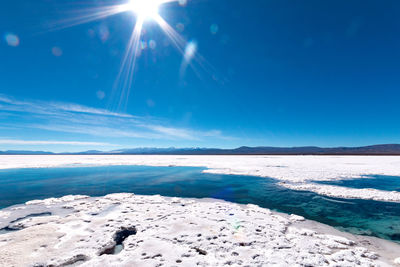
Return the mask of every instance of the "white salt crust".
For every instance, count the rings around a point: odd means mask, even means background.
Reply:
[[[283,186],[293,190],[309,191],[314,192],[318,194],[332,197],[354,199],[362,199],[379,201],[394,202],[400,202],[400,192],[394,191],[386,191],[368,188],[362,189],[356,189],[337,186],[327,185],[313,184],[311,183],[297,184],[279,183]]]
[[[81,196],[70,196],[59,199],[50,199],[38,201],[31,201],[22,208],[11,207],[2,211],[10,213],[7,219],[0,218],[0,227],[8,227],[21,230],[0,234],[0,266],[169,266],[366,266],[394,266],[399,263],[400,245],[391,242],[374,238],[357,236],[340,232],[328,226],[305,220],[301,216],[280,214],[254,205],[243,205],[213,200],[198,200],[152,196],[141,196],[130,194],[112,194],[104,197],[92,198]],[[115,245],[115,235],[125,230],[131,231],[122,242],[121,253],[108,255]],[[36,217],[29,216],[35,213]]]

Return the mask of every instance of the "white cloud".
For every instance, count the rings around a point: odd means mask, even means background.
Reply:
[[[0,139],[0,144],[7,145],[65,145],[86,146],[118,146],[113,144],[100,142],[91,142],[71,141],[51,141],[31,140],[22,140],[4,139]]]
[[[180,140],[199,141],[205,138],[214,138],[225,140],[231,137],[226,137],[218,130],[202,131],[169,126],[165,120],[152,117],[145,117],[135,116],[128,114],[109,111],[105,109],[90,107],[72,103],[51,102],[39,101],[19,101],[7,96],[0,94],[0,111],[3,116],[6,111],[16,118],[14,123],[9,120],[4,121],[2,125],[11,124],[10,126],[31,129],[33,128],[50,131],[81,134],[93,136],[121,138],[172,140]]]
[[[82,113],[95,114],[99,115],[112,116],[128,118],[133,118],[134,116],[128,114],[112,112],[104,109],[101,109],[84,106],[76,104],[55,103],[53,103],[50,105],[56,109],[72,112]]]
[[[134,116],[128,114],[122,113],[112,112],[105,109],[94,108],[76,104],[70,103],[51,102],[37,101],[18,101],[7,96],[0,94],[0,102],[6,103],[10,105],[1,107],[6,110],[27,112],[38,113],[42,114],[43,112],[48,113],[53,113],[57,111],[62,111],[80,113],[94,114],[99,115],[120,117],[127,118],[134,118]]]
[[[199,138],[196,138],[195,133],[185,129],[181,129],[169,127],[159,126],[161,125],[144,124],[146,125],[142,125],[143,127],[162,134],[167,136],[171,136],[188,140],[195,140]]]
[[[85,134],[94,136],[109,137],[116,137],[139,138],[149,139],[158,138],[162,138],[163,136],[159,134],[151,132],[143,132],[131,130],[123,130],[105,126],[87,125],[71,125],[51,124],[47,125],[33,124],[28,126],[29,127],[51,131],[71,133]]]

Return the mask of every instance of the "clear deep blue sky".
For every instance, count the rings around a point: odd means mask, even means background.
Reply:
[[[187,40],[197,44],[197,51],[204,59],[203,64],[192,61],[194,68],[188,67],[184,73],[180,73],[184,56],[174,47],[155,21],[146,21],[141,38],[144,48],[138,57],[133,83],[129,94],[123,94],[123,88],[115,85],[124,52],[135,22],[134,13],[126,12],[72,27],[60,29],[59,25],[68,27],[67,19],[78,17],[90,8],[120,3],[124,1],[15,0],[3,2],[0,13],[0,150],[17,149],[64,151],[77,151],[91,149],[109,150],[124,147],[234,147],[243,145],[256,146],[355,146],[380,143],[400,143],[400,19],[400,2],[396,0],[375,1],[365,0],[309,0],[305,1],[285,0],[189,0],[184,7],[175,2],[160,7],[160,15]]]

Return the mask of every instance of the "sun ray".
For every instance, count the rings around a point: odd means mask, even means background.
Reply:
[[[118,104],[118,109],[126,105],[135,76],[134,75],[138,58],[141,52],[140,45],[140,40],[145,20],[152,20],[156,22],[177,50],[183,55],[182,64],[180,72],[182,78],[187,67],[190,66],[196,75],[200,77],[200,72],[197,68],[194,63],[199,66],[214,77],[214,68],[197,52],[197,46],[195,42],[189,42],[164,20],[159,13],[160,6],[167,3],[176,2],[180,0],[128,0],[124,3],[108,6],[89,8],[72,12],[73,16],[50,25],[52,30],[58,30],[106,18],[120,13],[131,12],[137,18],[122,59],[119,71],[111,93],[111,99],[117,100]],[[115,97],[119,97],[118,101]]]
[[[113,90],[117,91],[121,84],[121,91],[120,98],[118,102],[118,108],[123,104],[123,101],[127,102],[132,84],[133,80],[133,76],[139,51],[140,38],[142,31],[144,20],[142,17],[138,17],[134,28],[127,46],[115,84]]]
[[[73,11],[73,15],[67,18],[49,24],[49,31],[60,30],[84,24],[102,19],[128,11],[124,5],[113,5],[111,6],[107,6],[91,8],[82,9]]]
[[[157,15],[154,19],[159,25],[164,32],[170,39],[178,50],[179,52],[183,54],[184,53],[184,49],[186,45],[186,40],[173,29],[160,15]]]
[[[169,38],[175,46],[178,51],[183,55],[183,60],[180,72],[182,77],[183,72],[182,69],[190,66],[196,74],[197,76],[201,78],[200,72],[193,63],[193,61],[195,62],[210,75],[213,79],[217,79],[215,73],[216,73],[215,69],[197,50],[197,46],[194,42],[189,42],[186,40],[178,33],[159,15],[153,19],[158,23],[160,27]],[[187,54],[189,51],[190,55]]]

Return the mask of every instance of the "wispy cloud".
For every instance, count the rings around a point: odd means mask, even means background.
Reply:
[[[47,130],[50,131],[71,133],[84,134],[95,136],[104,137],[117,137],[136,138],[151,139],[158,138],[162,138],[163,136],[157,133],[136,131],[134,130],[125,130],[117,129],[112,127],[91,125],[78,125],[48,124],[44,125],[36,124],[32,124],[28,126],[32,128]]]
[[[140,125],[144,128],[146,128],[152,131],[160,133],[167,136],[173,136],[179,138],[191,140],[196,140],[197,138],[192,131],[185,129],[180,129],[169,127],[162,126],[158,125],[147,124],[143,125]]]
[[[135,116],[128,114],[109,111],[105,109],[95,108],[77,104],[71,103],[36,101],[20,101],[5,95],[0,95],[0,115],[7,113],[7,120],[4,115],[2,124],[4,128],[7,124],[11,127],[16,127],[32,129],[37,129],[55,132],[71,133],[101,137],[122,138],[172,140],[181,140],[198,141],[207,138],[228,139],[218,130],[203,131],[177,127],[173,127],[165,120],[160,118]],[[10,117],[14,117],[17,122],[10,121]]]
[[[95,108],[85,106],[77,104],[69,103],[54,102],[34,101],[20,101],[16,100],[4,95],[0,95],[0,100],[3,104],[2,107],[6,110],[14,111],[29,112],[43,114],[49,114],[58,112],[62,111],[78,113],[94,114],[99,115],[120,117],[127,118],[133,118],[134,116],[128,114],[122,113],[112,112],[105,109]],[[6,106],[3,105],[6,104]]]
[[[50,141],[30,140],[22,140],[4,139],[0,139],[0,144],[7,145],[65,145],[86,146],[118,146],[112,144],[100,142],[91,142],[71,141]]]
[[[76,104],[53,103],[52,103],[51,105],[54,109],[65,110],[63,111],[82,113],[94,114],[98,115],[111,116],[127,118],[134,118],[134,116],[128,114],[112,112],[109,111],[104,109],[93,108]]]

